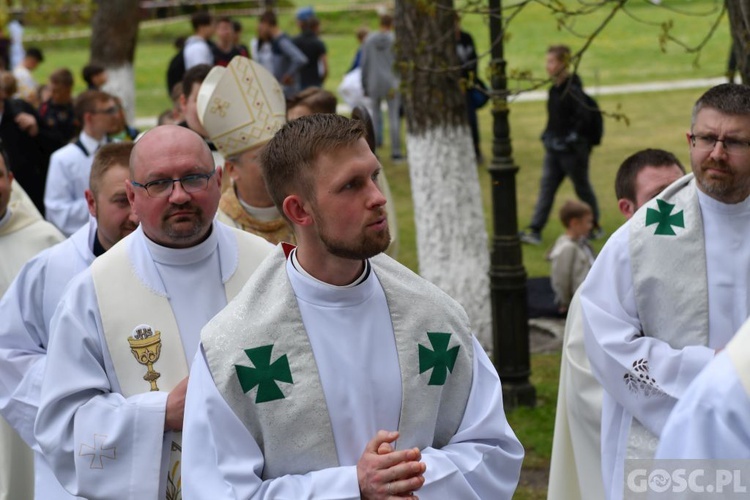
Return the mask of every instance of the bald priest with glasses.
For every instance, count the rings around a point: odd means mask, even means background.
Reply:
[[[605,390],[602,411],[602,476],[607,499],[623,498],[627,459],[652,459],[671,409],[689,392],[689,385],[720,350],[724,348],[750,314],[750,206],[750,86],[725,84],[708,89],[695,103],[687,141],[693,173],[678,180],[645,205],[608,240],[582,287],[581,294],[586,350],[593,372]]]
[[[140,227],[94,262],[91,267],[72,281],[52,320],[50,342],[35,435],[59,482],[73,495],[94,499],[181,499],[180,461],[184,403],[188,372],[199,342],[201,328],[234,297],[263,258],[274,248],[265,240],[214,221],[220,197],[221,172],[215,168],[212,155],[202,138],[187,128],[163,125],[146,133],[135,145],[130,160],[130,180],[126,185],[128,199],[140,221]]]

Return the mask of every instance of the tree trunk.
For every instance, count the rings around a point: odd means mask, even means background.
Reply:
[[[737,63],[737,69],[741,77],[743,83],[750,84],[750,0],[727,0],[725,3],[727,9],[732,37],[733,44],[732,49],[735,55]]]
[[[396,56],[402,79],[401,87],[407,123],[406,140],[414,207],[420,275],[438,286],[464,306],[470,318],[474,332],[486,350],[492,351],[489,275],[489,252],[474,150],[465,107],[465,98],[460,89],[460,74],[455,46],[453,0],[437,0],[433,2],[422,2],[418,0],[398,0],[395,13]]]
[[[91,63],[100,65],[107,69],[108,81],[103,90],[121,98],[126,110],[126,116],[129,123],[133,122],[135,118],[134,58],[140,17],[139,6],[139,0],[96,0],[96,9],[92,21],[91,56]]]

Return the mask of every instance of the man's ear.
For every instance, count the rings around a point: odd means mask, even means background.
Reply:
[[[630,219],[636,211],[635,203],[625,198],[618,199],[618,209],[626,219]]]
[[[86,189],[84,193],[87,204],[88,210],[91,216],[96,217],[96,202],[95,197],[93,193],[90,189]]]
[[[218,168],[214,167],[216,171],[214,175],[216,177],[216,181],[221,192],[222,180],[224,172],[223,168],[223,166]]]
[[[298,195],[289,195],[283,200],[282,207],[283,211],[286,216],[294,225],[303,226],[313,225],[314,220],[308,208],[308,204],[303,201]]]
[[[125,184],[126,194],[131,207],[134,205],[134,197],[135,195],[134,186],[132,185],[130,180],[126,179]]]
[[[222,168],[224,174],[228,176],[232,181],[237,181],[239,174],[239,170],[233,162],[227,161],[226,160]]]

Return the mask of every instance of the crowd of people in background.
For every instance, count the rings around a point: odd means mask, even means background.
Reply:
[[[75,71],[63,67],[54,69],[43,82],[35,76],[40,65],[49,64],[41,48],[22,45],[23,23],[14,19],[8,26],[8,43],[0,46],[0,66],[6,67],[0,75],[0,112],[13,119],[1,121],[0,135],[17,175],[16,180],[25,190],[40,212],[56,223],[65,234],[70,234],[76,227],[65,227],[67,215],[56,213],[59,208],[44,191],[59,191],[60,186],[50,186],[48,175],[59,178],[59,161],[53,161],[53,153],[75,144],[80,154],[70,153],[81,163],[79,184],[85,183],[92,156],[98,147],[110,141],[134,140],[140,132],[128,124],[120,96],[106,93],[108,76],[105,66],[91,62],[80,69],[80,76],[87,89],[79,95],[74,95]],[[189,80],[199,85],[213,66],[226,67],[235,56],[249,57],[264,67],[278,80],[289,103],[301,100],[311,88],[326,92],[336,103],[336,96],[323,89],[329,75],[328,50],[320,35],[321,23],[312,7],[302,7],[295,14],[298,33],[288,35],[279,26],[277,15],[272,10],[259,14],[256,33],[245,45],[242,23],[228,16],[216,17],[205,11],[198,11],[191,16],[192,33],[188,37],[175,40],[177,52],[167,65],[167,90],[173,106],[159,115],[157,124],[184,124],[207,138],[194,112],[198,92],[184,86],[184,79],[194,68],[200,67]],[[376,146],[383,146],[385,128],[381,106],[387,107],[390,155],[395,163],[406,158],[401,143],[403,110],[399,93],[399,78],[394,69],[394,45],[393,18],[388,14],[381,14],[378,29],[372,32],[360,27],[355,34],[359,44],[351,66],[337,90],[351,110],[361,106],[368,110],[373,122]],[[456,50],[463,68],[462,77],[472,81],[477,73],[476,54],[471,36],[460,29],[457,18],[456,29]],[[475,110],[467,96],[467,107],[478,161],[482,161]],[[113,101],[112,105],[99,108],[84,105],[92,95],[88,92],[97,92],[99,102]],[[103,130],[94,132],[85,124],[98,122]]]
[[[62,189],[54,178],[65,175],[65,182],[80,185],[88,182],[88,170],[94,153],[99,146],[115,140],[133,140],[138,132],[128,125],[120,98],[103,91],[108,79],[107,70],[101,65],[90,63],[81,68],[80,76],[86,85],[86,90],[74,96],[75,75],[71,69],[63,67],[54,69],[43,83],[38,81],[34,73],[45,61],[44,52],[39,48],[31,46],[24,48],[21,44],[21,53],[12,51],[18,61],[14,66],[0,71],[0,109],[4,118],[0,126],[0,138],[17,181],[42,215],[53,221],[63,233],[69,234],[78,227],[65,227],[68,217],[52,199],[48,193]],[[71,147],[79,148],[80,158],[68,159],[72,162],[65,168],[56,160]],[[82,192],[75,192],[79,203],[83,203]],[[94,102],[109,103],[103,107],[94,106]],[[47,182],[51,172],[54,181]],[[96,131],[90,124],[97,123]]]
[[[281,30],[276,12],[267,11],[259,15],[256,36],[251,38],[249,46],[242,43],[243,28],[240,22],[227,16],[213,18],[208,12],[200,11],[191,16],[192,34],[186,38],[180,37],[175,42],[177,52],[168,64],[166,80],[169,96],[175,104],[182,92],[181,80],[187,71],[198,65],[226,66],[235,55],[247,56],[267,69],[281,84],[286,99],[291,102],[298,98],[298,94],[310,88],[323,88],[329,75],[328,50],[320,35],[321,23],[312,7],[304,7],[297,10],[295,16],[298,32],[295,36]],[[383,132],[384,128],[381,106],[387,107],[391,159],[396,163],[406,158],[401,143],[403,110],[399,90],[400,81],[395,69],[393,17],[385,12],[379,18],[378,29],[372,32],[363,26],[355,30],[358,46],[352,63],[337,90],[344,101],[351,109],[361,105],[368,109],[373,120],[378,148],[384,144]],[[456,52],[462,68],[461,77],[471,86],[478,81],[477,56],[473,40],[470,34],[460,29],[460,19],[456,17]],[[476,114],[477,106],[467,93],[467,112],[478,163],[483,162]],[[178,123],[182,120],[179,106],[175,105],[172,109],[164,111],[159,118],[159,124]]]

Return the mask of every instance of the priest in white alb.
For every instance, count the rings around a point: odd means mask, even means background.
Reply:
[[[602,413],[602,473],[607,499],[622,499],[625,459],[653,457],[666,419],[678,400],[686,394],[688,386],[738,330],[750,313],[750,188],[750,87],[725,83],[708,90],[696,102],[687,139],[693,174],[683,177],[643,207],[608,240],[582,288],[581,297],[584,319],[585,346],[593,372],[605,390]]]
[[[167,125],[150,130],[135,143],[130,162],[130,179],[126,184],[127,197],[140,222],[139,228],[111,248],[71,282],[53,317],[39,409],[34,435],[58,479],[71,494],[94,499],[181,499],[180,458],[186,376],[198,345],[200,328],[231,300],[272,247],[264,240],[213,221],[220,196],[221,173],[215,169],[210,151],[201,137],[186,128]]]
[[[574,295],[568,312],[562,346],[559,385],[547,500],[601,500],[604,496],[603,485],[599,472],[601,468],[601,437],[602,387],[593,375],[584,346],[583,319],[580,304],[580,288]],[[630,219],[639,208],[685,174],[684,168],[673,154],[663,150],[649,148],[636,152],[625,159],[618,169],[615,180],[615,193],[618,200],[618,209],[626,219]]]
[[[41,500],[73,498],[58,482],[39,449],[33,435],[33,428],[38,409],[51,319],[65,288],[74,276],[85,269],[100,255],[137,227],[136,218],[127,199],[125,183],[129,176],[129,159],[133,144],[129,143],[107,144],[97,151],[92,167],[89,188],[85,193],[91,217],[90,221],[66,240],[42,252],[25,264],[0,302],[0,371],[0,412],[34,451],[34,498]]]
[[[108,134],[116,130],[120,109],[111,95],[101,91],[89,90],[79,95],[75,102],[76,119],[80,122],[82,129],[75,142],[70,143],[57,150],[51,155],[44,193],[45,217],[63,232],[66,236],[70,236],[90,220],[84,193],[88,185],[91,168],[95,152],[103,145],[109,142]]]
[[[55,227],[43,220],[35,206],[30,204],[25,192],[20,187],[14,188],[15,181],[5,153],[0,153],[0,297],[2,297],[24,264],[41,251],[63,240],[63,236]],[[4,419],[0,417],[0,499],[31,498],[33,494],[33,459],[31,451],[19,436]],[[3,323],[7,320],[1,316]]]
[[[380,164],[365,142],[363,122],[329,114],[316,114],[288,122],[265,147],[261,159],[264,178],[276,205],[293,226],[299,246],[281,245],[264,261],[239,295],[201,333],[202,348],[193,362],[186,401],[182,484],[186,498],[243,499],[310,498],[364,499],[392,497],[409,498],[511,499],[517,484],[524,451],[504,416],[499,375],[474,336],[464,309],[440,290],[382,253],[390,241],[384,197],[377,182]]]

